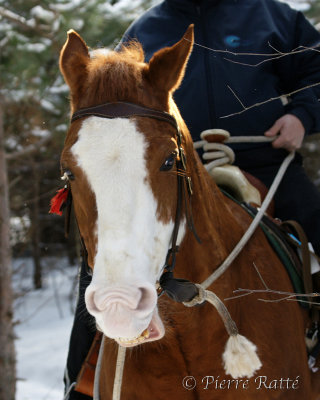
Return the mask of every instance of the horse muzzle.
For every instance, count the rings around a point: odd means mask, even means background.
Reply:
[[[89,313],[95,317],[99,329],[107,336],[114,339],[122,346],[129,347],[139,344],[160,339],[164,334],[164,328],[157,310],[157,293],[154,287],[150,283],[146,282],[142,284],[115,286],[103,286],[92,283],[88,286],[85,295],[85,301]]]

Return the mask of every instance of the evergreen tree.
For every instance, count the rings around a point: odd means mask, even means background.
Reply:
[[[310,6],[310,7],[306,12],[307,17],[320,29],[320,24],[319,26],[320,20],[320,1],[318,0],[309,0],[308,2]]]
[[[59,157],[67,127],[68,115],[68,89],[64,83],[58,67],[59,52],[66,39],[66,33],[71,28],[77,30],[91,47],[113,47],[120,39],[128,24],[150,4],[150,0],[117,1],[87,0],[68,0],[42,1],[40,6],[37,0],[3,0],[0,5],[0,88],[5,101],[4,112],[5,145],[10,165],[10,179],[12,183],[10,196],[12,213],[24,221],[30,221],[25,224],[27,237],[24,244],[19,243],[19,249],[31,246],[35,261],[35,287],[41,287],[39,247],[42,251],[48,247],[48,243],[61,242],[63,235],[63,221],[47,215],[49,199],[60,184],[58,179]],[[24,153],[24,148],[34,147],[34,152]]]
[[[3,145],[2,100],[0,95],[0,400],[14,400],[15,396],[15,357],[14,340],[12,316],[12,303],[13,297],[11,283],[11,257],[9,239],[9,214],[8,187],[5,155]]]
[[[1,108],[0,123],[0,240],[0,350],[0,400],[14,400],[15,392],[15,360],[12,325],[12,305],[10,248],[8,240],[9,220],[8,188],[5,161],[7,161],[10,181],[10,199],[11,217],[20,218],[19,229],[25,227],[20,238],[17,231],[12,235],[15,253],[19,244],[20,250],[32,250],[35,265],[34,280],[35,287],[40,288],[42,284],[41,265],[41,254],[51,245],[61,246],[63,235],[63,222],[48,215],[49,200],[59,185],[59,156],[67,128],[68,114],[68,90],[61,77],[58,66],[59,52],[66,39],[66,33],[71,28],[77,30],[91,46],[113,46],[119,39],[131,20],[149,4],[149,0],[132,0],[129,5],[127,1],[77,0],[45,0],[40,3],[35,0],[0,0],[0,104]]]

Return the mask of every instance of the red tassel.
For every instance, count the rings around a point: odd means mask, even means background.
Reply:
[[[50,203],[51,207],[49,213],[51,213],[56,214],[61,216],[62,214],[62,210],[63,206],[66,202],[68,197],[69,191],[69,190],[66,186],[65,188],[58,190],[56,195],[51,199]]]

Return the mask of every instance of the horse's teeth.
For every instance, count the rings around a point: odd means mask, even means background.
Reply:
[[[147,339],[149,337],[150,333],[148,329],[148,328],[144,330],[141,335],[142,336]]]
[[[118,341],[125,344],[135,344],[143,342],[143,341],[149,337],[150,333],[148,329],[148,328],[144,330],[139,336],[131,338],[123,338],[125,337],[118,338]]]

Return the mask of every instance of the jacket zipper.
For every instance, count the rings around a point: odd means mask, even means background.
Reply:
[[[205,129],[216,128],[216,120],[217,122],[215,107],[215,102],[213,94],[213,74],[211,71],[210,63],[209,59],[210,55],[209,50],[203,48],[204,54],[205,72],[206,76],[207,88],[207,96],[209,107],[209,118],[211,126]],[[198,5],[195,7],[199,17],[202,35],[204,43],[203,44],[204,46],[208,46],[208,40],[207,31],[205,25],[205,19],[201,11],[201,7]]]

